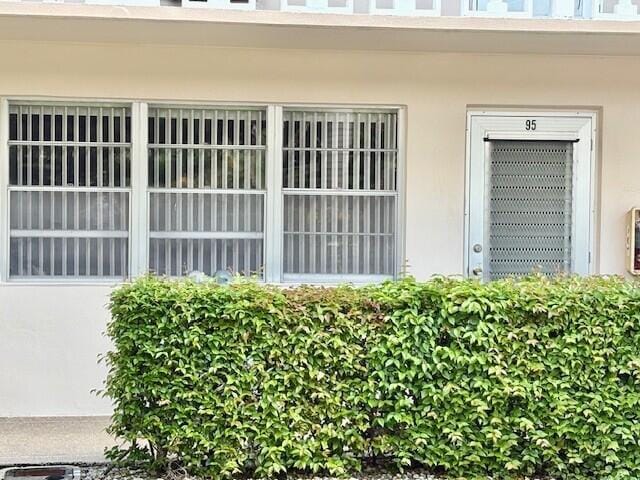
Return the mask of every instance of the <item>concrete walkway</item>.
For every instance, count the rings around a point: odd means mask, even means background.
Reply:
[[[0,466],[8,465],[54,463],[85,463],[104,462],[104,448],[115,445],[114,441],[105,431],[109,421],[109,417],[31,417],[29,418],[0,418]]]

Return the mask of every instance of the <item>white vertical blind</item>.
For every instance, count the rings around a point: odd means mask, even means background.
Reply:
[[[262,277],[267,258],[272,269],[268,281],[337,281],[355,278],[364,281],[393,277],[398,272],[397,255],[398,190],[397,185],[397,113],[391,110],[303,109],[186,106],[144,105],[140,115],[135,106],[22,102],[8,103],[8,128],[9,276],[13,279],[87,278],[102,279],[129,277],[132,261],[137,274],[147,262],[150,272],[177,277],[196,270],[212,276],[219,270]],[[133,156],[145,157],[144,167],[131,165]],[[265,246],[265,225],[267,217],[273,228]],[[143,260],[129,253],[132,244]],[[267,191],[273,208],[267,212]],[[272,125],[267,133],[267,111]],[[131,230],[131,214],[137,229]],[[144,123],[144,134],[136,133]]]
[[[283,114],[283,138],[282,175],[284,202],[283,221],[283,272],[286,277],[303,278],[337,278],[348,276],[394,276],[399,268],[396,264],[397,170],[397,116],[395,112],[373,111],[285,110]]]
[[[149,269],[159,274],[178,276],[197,270],[211,276],[220,270],[248,275],[261,275],[263,263],[264,213],[265,192],[266,112],[262,109],[234,109],[154,107],[149,109],[148,137],[149,147],[148,172],[149,198]]]
[[[131,119],[129,107],[17,103],[9,106],[9,150],[10,278],[101,278],[124,277],[128,274],[129,203],[130,187]]]

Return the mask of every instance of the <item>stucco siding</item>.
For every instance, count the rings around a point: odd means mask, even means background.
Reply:
[[[407,106],[406,151],[407,164],[406,207],[406,255],[410,273],[424,279],[434,274],[463,274],[465,182],[465,138],[466,116],[468,107],[590,110],[598,113],[597,157],[598,161],[595,268],[598,273],[625,273],[625,214],[630,207],[640,204],[640,147],[636,130],[640,124],[640,59],[625,57],[445,54],[180,47],[125,44],[98,45],[0,42],[0,96],[30,96],[86,98],[219,102],[363,104]],[[109,402],[89,392],[101,386],[105,366],[96,366],[96,356],[108,349],[108,340],[102,336],[107,318],[105,307],[110,287],[0,285],[0,416],[59,415],[96,415],[109,413]]]
[[[103,335],[107,318],[106,304],[110,287],[78,286],[10,286],[2,285],[0,291],[0,416],[31,416],[109,415],[111,402],[90,391],[101,388],[106,371],[105,365],[97,362],[98,355],[109,350],[109,340]]]

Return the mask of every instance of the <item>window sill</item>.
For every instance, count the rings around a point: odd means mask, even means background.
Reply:
[[[304,285],[332,287],[345,284],[349,284],[357,286],[363,286],[382,282],[395,279],[391,276],[377,275],[344,275],[340,276],[322,275],[312,277],[300,275],[285,275],[282,282],[266,282],[263,280],[255,280],[258,283],[286,288],[296,287]],[[0,287],[108,287],[115,288],[136,279],[95,279],[91,280],[83,279],[23,279],[10,279],[0,283]],[[177,281],[189,277],[167,277],[168,279]]]
[[[0,282],[0,287],[50,287],[54,286],[61,287],[116,287],[122,285],[127,280],[119,279],[90,280],[80,279],[10,279],[1,283]]]

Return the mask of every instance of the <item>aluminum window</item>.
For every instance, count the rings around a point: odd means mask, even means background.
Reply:
[[[397,273],[396,228],[398,201],[397,176],[398,155],[397,136],[397,116],[396,112],[300,110],[285,110],[283,116],[282,184],[283,188],[283,279],[292,281],[327,280],[356,277],[393,277]]]
[[[127,104],[44,102],[0,99],[0,160],[6,175],[0,175],[0,280],[30,280],[113,281],[150,272],[175,277],[198,271],[212,276],[219,271],[256,276],[268,282],[332,283],[341,281],[368,282],[397,276],[400,262],[402,196],[398,192],[403,179],[398,142],[399,118],[397,109],[360,109],[332,108],[177,105],[134,102]]]
[[[149,215],[150,224],[149,241],[149,269],[159,274],[178,276],[197,270],[211,276],[220,270],[248,275],[260,275],[263,267],[265,191],[266,112],[258,109],[157,108],[149,108],[148,153]]]
[[[14,278],[122,278],[128,275],[129,205],[131,182],[131,117],[129,108],[97,105],[57,105],[18,103],[9,106],[8,158],[9,162],[9,277]]]

